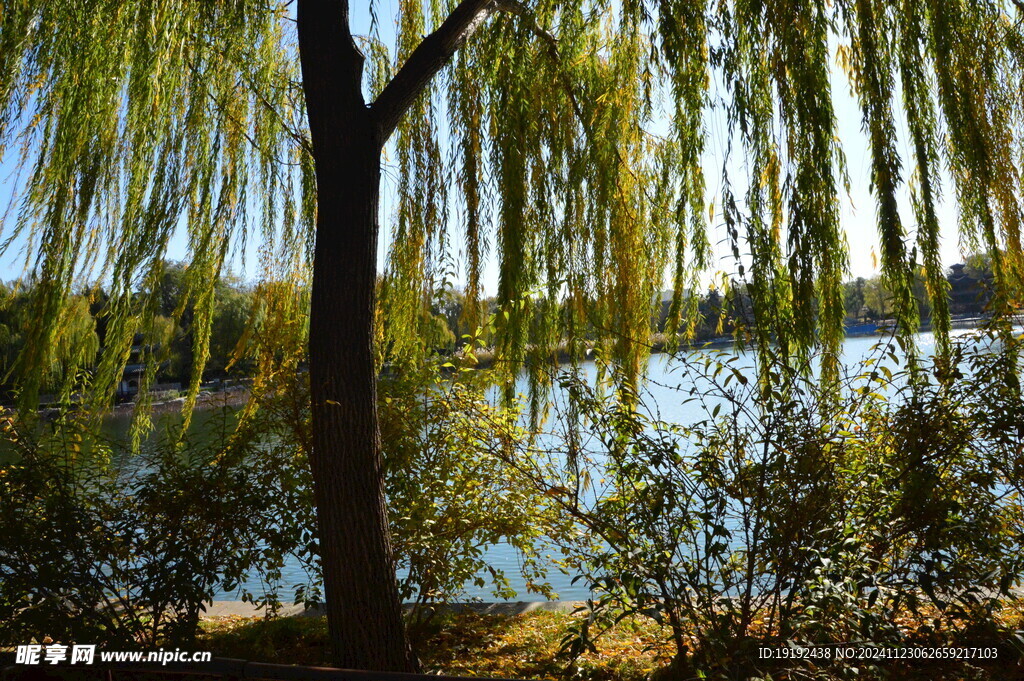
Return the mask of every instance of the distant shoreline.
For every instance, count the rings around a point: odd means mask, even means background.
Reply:
[[[235,407],[244,405],[249,399],[251,392],[247,387],[235,387],[212,392],[201,392],[197,398],[195,406],[196,410],[226,407]],[[176,412],[181,410],[185,402],[185,397],[179,397],[153,402],[150,407],[152,414],[156,415]],[[138,402],[126,402],[114,406],[111,413],[117,415],[134,413]]]
[[[249,399],[251,392],[248,387],[238,386],[216,391],[200,392],[195,405],[195,410],[201,410],[226,407],[239,407],[245,404]],[[156,400],[150,405],[151,413],[155,415],[167,414],[180,411],[185,402],[185,396],[178,396],[173,398]],[[107,414],[111,416],[119,416],[133,414],[138,405],[136,401],[115,404]],[[37,414],[43,418],[57,416],[61,411],[60,407],[45,407],[38,410]],[[0,406],[0,415],[7,416],[13,416],[17,414],[16,406]]]
[[[201,410],[223,407],[240,407],[248,401],[251,392],[246,385],[234,385],[220,390],[200,392],[194,408]],[[883,320],[879,322],[865,322],[845,325],[845,338],[884,337],[895,329],[894,320]],[[704,340],[679,344],[680,349],[717,349],[729,346],[738,341],[732,336],[720,336]],[[181,411],[186,397],[178,396],[173,398],[156,400],[151,405],[151,413],[157,415]],[[982,316],[950,318],[950,330],[967,330],[982,327],[991,318]],[[471,366],[480,369],[491,368],[495,362],[493,350],[487,348],[476,350]],[[649,343],[651,355],[667,352],[669,344],[664,334],[653,334]],[[116,416],[134,413],[138,402],[123,402],[113,406],[109,413]],[[559,363],[568,362],[572,358],[564,344],[554,349],[554,356]],[[920,321],[917,333],[928,333],[934,330],[930,319]],[[58,414],[60,409],[56,407],[48,407],[38,410],[40,416],[50,416]],[[17,409],[9,405],[0,407],[0,415],[16,415]],[[460,350],[452,353],[453,359],[466,361]],[[588,348],[583,352],[586,359],[593,359],[593,348]],[[387,367],[382,373],[387,374]]]

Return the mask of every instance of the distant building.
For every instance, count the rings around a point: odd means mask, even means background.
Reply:
[[[126,399],[138,394],[141,381],[146,369],[146,365],[143,359],[147,347],[143,345],[143,334],[136,334],[133,341],[128,362],[123,370],[117,393],[118,399]]]
[[[950,273],[947,278],[950,286],[950,313],[954,315],[977,314],[983,313],[991,297],[991,290],[990,281],[973,277],[966,270],[966,265],[961,263],[950,266]]]
[[[152,356],[159,346],[143,344],[143,334],[135,334],[128,361],[122,373],[122,378],[118,385],[116,396],[118,400],[128,400],[139,393],[141,382],[147,369],[146,356]],[[158,384],[149,386],[150,391],[169,390],[180,390],[180,383],[173,384]],[[164,368],[165,363],[159,368]]]
[[[128,364],[125,368],[122,378],[118,388],[117,397],[121,399],[126,399],[136,395],[139,391],[139,387],[142,376],[145,371],[145,365],[141,364]]]

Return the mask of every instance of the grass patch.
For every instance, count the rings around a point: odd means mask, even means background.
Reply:
[[[285,617],[269,619],[237,616],[203,619],[200,624],[199,648],[212,651],[215,656],[281,664],[291,664],[313,666],[329,666],[329,641],[326,617]]]
[[[576,616],[568,613],[537,611],[516,616],[463,613],[441,613],[420,630],[416,645],[425,673],[520,679],[569,679],[589,681],[678,681],[702,678],[801,680],[873,679],[899,681],[950,681],[957,680],[996,681],[1024,679],[1024,668],[1008,646],[1002,645],[999,660],[846,662],[841,665],[830,663],[765,663],[744,672],[710,670],[706,677],[697,675],[691,670],[678,674],[668,667],[674,650],[666,642],[668,632],[648,618],[626,618],[598,641],[597,649],[572,661],[558,654],[563,639]],[[282,664],[330,666],[329,644],[326,620],[322,617],[291,617],[267,620],[255,618],[230,617],[203,621],[199,648],[213,651],[215,655]]]
[[[652,621],[640,618],[626,620],[600,640],[597,653],[588,653],[573,662],[558,655],[561,643],[574,616],[567,613],[538,611],[520,615],[483,615],[471,612],[439,614],[423,629],[416,646],[425,673],[516,678],[573,678],[601,680],[641,681],[670,660],[671,648],[659,644],[665,633]],[[291,617],[272,619],[230,617],[203,620],[199,646],[220,656],[283,664],[330,665],[329,645],[326,621],[324,617]]]

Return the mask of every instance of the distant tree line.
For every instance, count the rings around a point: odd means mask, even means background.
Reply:
[[[699,312],[692,323],[694,328],[669,329],[671,291],[660,293],[661,301],[651,321],[653,333],[660,334],[682,332],[693,342],[698,344],[733,335],[738,325],[754,325],[751,301],[744,285],[733,283],[729,288],[712,286],[704,293],[696,293],[696,301],[689,300],[689,304],[695,304]],[[485,320],[499,310],[495,297],[482,299],[478,310],[466,311],[466,295],[459,288],[445,287],[436,294],[425,315],[427,323],[423,326],[427,342],[441,353],[457,351],[473,338],[486,345],[490,335],[486,326],[475,328],[471,320]],[[946,270],[951,313],[958,316],[977,316],[985,314],[990,298],[992,279],[991,258],[986,254],[975,254]],[[844,305],[848,322],[881,322],[894,316],[894,297],[880,275],[868,278],[860,277],[844,283]],[[914,276],[913,291],[922,325],[930,324],[932,309],[926,289],[923,269]],[[543,298],[530,302],[538,310],[549,303]],[[589,336],[594,339],[600,336],[599,330],[593,329]]]
[[[44,379],[43,392],[56,390],[68,371],[94,369],[106,341],[108,293],[100,286],[84,288],[73,294],[50,354],[51,360]],[[159,286],[157,320],[159,347],[146,346],[144,353],[134,348],[130,364],[145,354],[161,359],[157,382],[188,384],[193,372],[193,307],[185,298],[185,266],[172,261],[165,266]],[[239,277],[229,274],[221,276],[216,286],[209,359],[203,371],[203,380],[248,375],[253,367],[239,345],[252,315],[255,290]],[[0,284],[0,394],[6,403],[12,400],[22,351],[32,340],[28,331],[35,283],[29,279]]]
[[[250,375],[255,367],[242,345],[255,308],[255,288],[230,273],[217,282],[209,360],[203,372],[203,381]],[[102,286],[82,289],[73,296],[51,355],[44,391],[55,388],[68,371],[93,366],[105,344],[107,325],[105,311],[109,298]],[[172,261],[166,265],[159,284],[158,335],[165,340],[152,356],[160,357],[159,382],[188,384],[193,372],[193,309],[186,299],[185,266]],[[450,286],[439,290],[431,303],[423,308],[423,343],[443,354],[459,351],[471,338],[486,346],[493,333],[485,321],[499,309],[495,298],[482,299],[477,310],[467,310],[465,292]],[[27,332],[34,282],[20,280],[0,285],[0,395],[9,403],[18,370],[18,358],[29,339]],[[733,334],[738,324],[752,324],[750,301],[743,286],[737,285],[726,291],[713,287],[696,297],[699,313],[692,329],[682,328],[693,342],[702,343]],[[949,269],[948,276],[952,313],[960,315],[984,315],[992,274],[989,256],[977,253]],[[893,296],[879,276],[869,278],[859,277],[844,284],[847,320],[878,322],[893,317]],[[916,274],[914,292],[922,322],[927,323],[932,316],[922,273]],[[665,293],[651,324],[655,333],[671,333],[667,327],[672,295]],[[544,299],[531,301],[536,310],[549,303]],[[596,328],[590,335],[596,339],[600,334]]]

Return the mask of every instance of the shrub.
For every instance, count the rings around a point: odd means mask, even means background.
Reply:
[[[220,422],[223,438],[206,445],[170,436],[133,458],[92,437],[89,427],[68,415],[36,433],[7,421],[7,439],[12,449],[0,476],[0,643],[15,644],[44,638],[138,645],[188,641],[194,635],[199,616],[218,589],[234,590],[246,574],[259,574],[264,586],[275,584],[284,556],[298,544],[297,525],[287,520],[298,492],[281,483],[289,477],[281,473],[296,465],[281,448],[263,447],[240,432],[231,437],[227,417]],[[261,590],[244,590],[245,599],[258,601],[266,595]],[[269,600],[276,602],[276,591],[270,587]]]
[[[540,557],[546,536],[560,536],[567,528],[562,516],[556,513],[549,498],[507,462],[513,451],[522,454],[530,446],[526,431],[519,424],[522,414],[514,407],[496,407],[486,397],[489,375],[484,371],[458,369],[438,357],[423,363],[391,368],[380,382],[378,399],[382,448],[393,545],[402,599],[422,605],[463,600],[468,582],[479,588],[490,586],[496,598],[507,599],[517,595],[504,571],[487,565],[486,549],[502,542],[512,547],[520,555],[520,567],[528,588],[544,595],[551,594]],[[256,424],[304,453],[309,447],[308,389],[303,380],[290,380],[287,385],[277,384],[261,398]]]
[[[644,394],[621,390],[608,396],[573,372],[562,375],[568,417],[554,449],[571,452],[571,462],[551,484],[563,506],[598,542],[592,550],[575,550],[575,561],[595,592],[590,616],[581,620],[565,640],[566,651],[577,654],[592,647],[594,638],[611,622],[641,612],[667,624],[678,654],[667,674],[687,678],[699,673],[745,678],[765,671],[755,653],[764,644],[847,642],[904,643],[913,635],[992,638],[1000,633],[996,612],[1024,573],[1020,467],[1024,411],[1013,370],[1014,352],[996,352],[978,343],[957,347],[961,378],[951,381],[918,365],[897,372],[874,361],[839,394],[822,394],[810,374],[769,362],[761,367],[762,383],[747,379],[735,356],[712,354],[678,358],[693,379],[681,388],[681,397],[702,405],[705,417],[687,425],[667,423],[644,405]],[[927,626],[912,633],[898,625],[898,614],[927,616]]]

